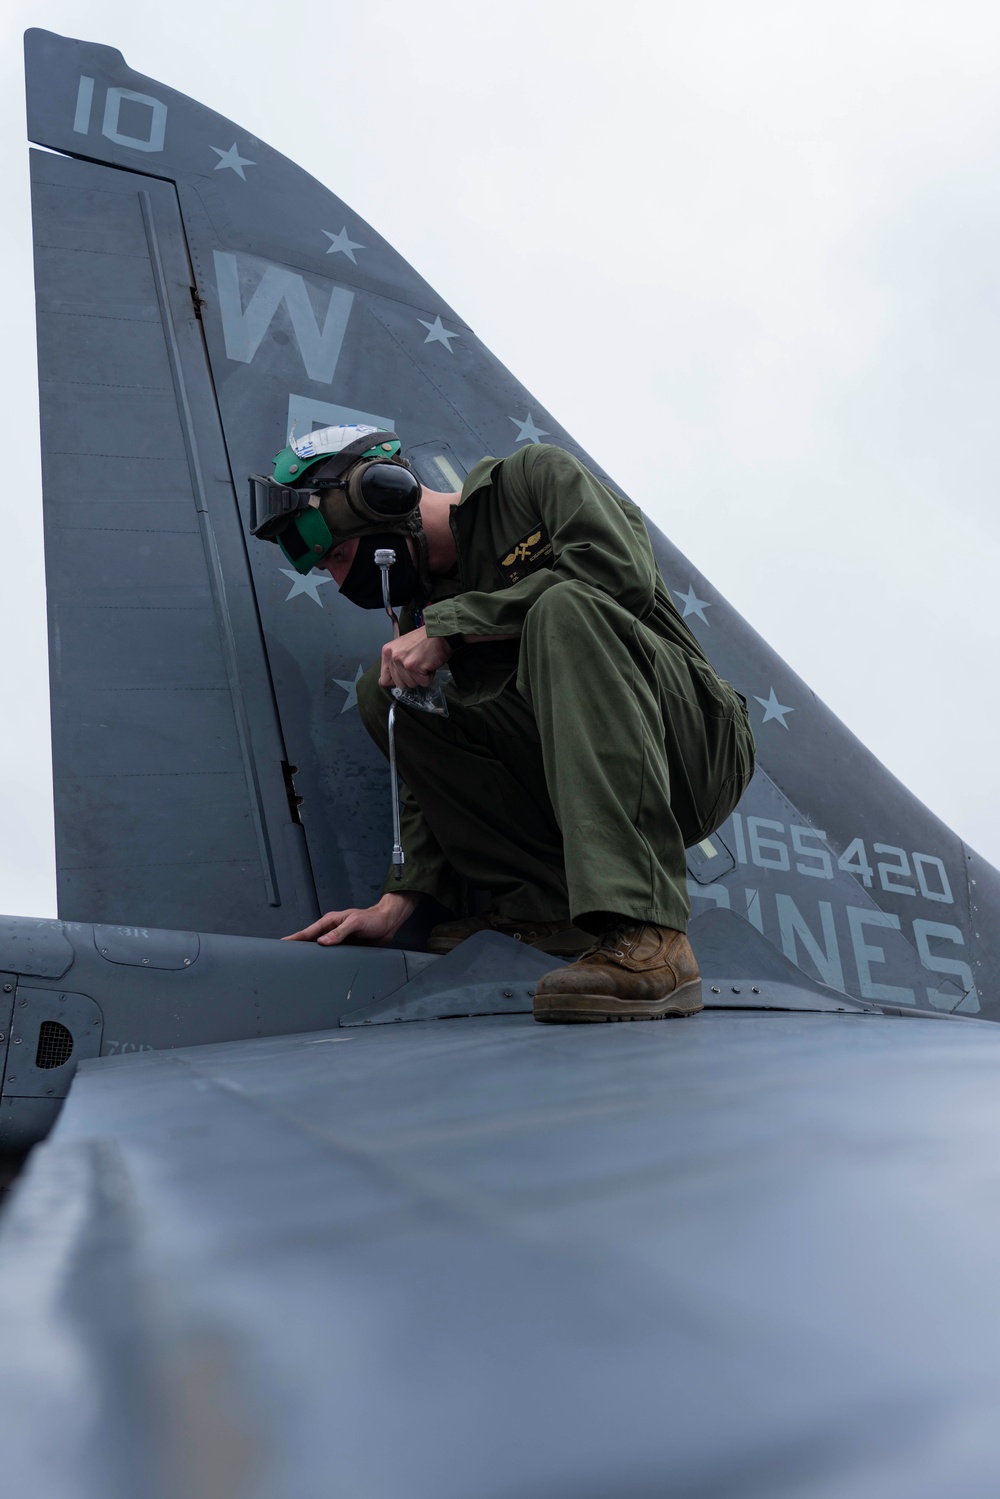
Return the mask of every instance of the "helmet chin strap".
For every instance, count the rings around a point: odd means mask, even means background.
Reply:
[[[429,563],[429,546],[420,511],[418,507],[409,519],[407,534],[415,542],[418,594],[417,604],[421,605],[429,599],[432,591],[432,584]]]

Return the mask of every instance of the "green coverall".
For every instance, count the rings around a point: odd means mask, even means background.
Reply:
[[[718,676],[668,598],[638,508],[607,489],[569,452],[535,443],[500,461],[486,457],[471,472],[450,518],[459,558],[453,573],[438,578],[422,618],[429,636],[510,635],[517,639],[461,647],[452,656],[448,719],[398,707],[395,744],[402,781],[403,879],[387,878],[384,890],[422,892],[461,912],[467,883],[491,892],[494,908],[505,917],[579,921],[594,928],[604,912],[686,931],[689,911],[684,850],[716,829],[736,805],[753,772],[754,747],[744,699]],[[358,701],[366,727],[386,754],[389,691],[379,687],[377,665],[358,682]]]

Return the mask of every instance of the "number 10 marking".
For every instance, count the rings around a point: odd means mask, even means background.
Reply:
[[[168,107],[161,101],[150,96],[123,88],[115,87],[107,89],[101,133],[112,142],[129,148],[146,152],[159,152],[163,150]],[[145,106],[150,110],[149,132],[146,138],[124,134],[118,129],[122,100]],[[95,84],[94,78],[80,76],[73,128],[75,133],[89,135]]]

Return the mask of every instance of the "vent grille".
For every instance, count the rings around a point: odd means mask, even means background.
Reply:
[[[64,1065],[73,1053],[73,1036],[69,1029],[61,1023],[53,1021],[43,1021],[40,1027],[35,1063],[38,1069],[52,1069]]]

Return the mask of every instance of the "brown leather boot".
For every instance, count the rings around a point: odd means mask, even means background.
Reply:
[[[623,920],[603,932],[597,944],[572,965],[544,975],[537,986],[532,1007],[536,1021],[574,1022],[651,1019],[694,1014],[702,1008],[701,981],[696,959],[685,934],[666,927]]]
[[[430,931],[426,945],[427,951],[438,954],[448,953],[469,937],[481,931],[494,931],[525,943],[553,956],[576,957],[593,945],[593,938],[581,929],[574,926],[567,920],[551,921],[505,918],[494,911],[482,915],[456,919],[439,924]]]

